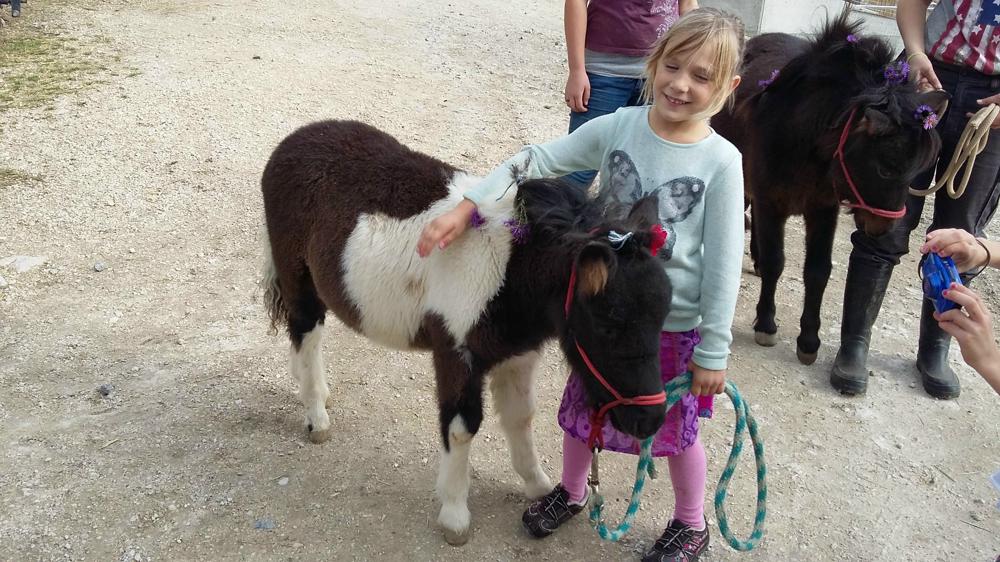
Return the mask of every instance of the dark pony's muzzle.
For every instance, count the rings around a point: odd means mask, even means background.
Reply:
[[[872,214],[862,209],[855,209],[853,214],[856,227],[870,236],[878,236],[887,232],[892,225],[897,219],[878,216]]]
[[[620,431],[633,436],[641,441],[656,434],[665,421],[666,411],[665,403],[657,405],[635,406],[620,406],[610,410],[609,415],[613,426]]]

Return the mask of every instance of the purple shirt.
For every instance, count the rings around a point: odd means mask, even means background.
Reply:
[[[639,57],[646,56],[655,42],[679,17],[678,0],[591,0],[588,5],[587,31],[585,45],[586,49],[593,51]]]

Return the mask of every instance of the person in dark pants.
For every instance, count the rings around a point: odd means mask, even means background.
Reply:
[[[9,4],[11,5],[12,17],[20,17],[21,7],[22,0],[0,0],[0,5]]]
[[[984,106],[1000,102],[1000,6],[991,0],[940,0],[930,15],[926,16],[930,0],[898,0],[897,22],[906,50],[911,78],[923,87],[943,89],[952,95],[949,109],[937,125],[942,141],[938,167],[942,172],[948,164],[970,116]],[[866,364],[871,337],[871,328],[877,316],[894,267],[908,250],[910,232],[918,226],[924,207],[924,197],[909,196],[906,214],[884,235],[872,237],[860,231],[854,232],[845,292],[840,347],[830,376],[831,386],[845,394],[866,393],[869,376]],[[959,228],[981,237],[997,207],[1000,166],[1000,122],[993,122],[986,149],[977,157],[965,194],[954,200],[941,191],[935,196],[933,217],[929,230]],[[933,398],[950,399],[959,396],[960,384],[947,359],[951,336],[942,330],[933,316],[934,306],[930,300],[923,298],[916,365],[924,388]],[[931,184],[934,170],[930,170],[913,182],[915,188],[926,188]]]

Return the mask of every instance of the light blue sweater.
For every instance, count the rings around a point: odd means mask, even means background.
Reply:
[[[658,193],[660,220],[669,237],[659,255],[673,288],[671,307],[664,326],[665,331],[680,332],[698,328],[703,340],[694,350],[694,362],[705,369],[725,369],[732,339],[731,328],[740,281],[744,239],[742,157],[733,145],[713,131],[704,140],[691,144],[678,144],[664,140],[654,133],[648,123],[649,106],[622,108],[613,114],[595,118],[565,137],[543,144],[528,146],[498,167],[464,196],[475,203],[498,198],[513,184],[534,178],[559,176],[580,170],[600,169],[599,196],[628,204],[649,193]]]

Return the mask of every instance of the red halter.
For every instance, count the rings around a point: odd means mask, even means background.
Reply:
[[[596,443],[601,450],[604,446],[602,430],[607,412],[614,407],[623,405],[652,406],[666,403],[666,395],[664,391],[654,394],[625,398],[607,382],[590,360],[578,341],[574,337],[574,342],[577,350],[591,374],[611,393],[615,400],[604,405],[591,416],[591,431],[587,441],[588,448],[594,449]],[[573,300],[577,276],[577,270],[575,262],[571,273],[565,301],[565,315],[568,319]]]
[[[854,208],[859,208],[877,216],[893,219],[897,219],[903,217],[906,212],[905,203],[902,209],[894,211],[879,209],[869,206],[864,200],[852,179],[846,164],[844,156],[844,148],[850,132],[850,127],[855,116],[857,109],[855,106],[845,124],[840,137],[838,145],[834,153],[834,157],[838,159],[845,178],[853,194],[858,202],[854,203],[846,200],[842,201],[842,204]]]

